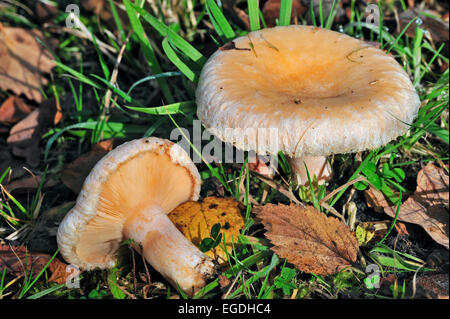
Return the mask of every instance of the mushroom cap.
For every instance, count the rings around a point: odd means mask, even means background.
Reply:
[[[210,57],[202,70],[196,92],[197,115],[205,127],[222,140],[233,144],[239,149],[267,154],[283,151],[290,157],[299,157],[305,155],[315,156],[354,152],[379,147],[405,133],[417,114],[420,100],[408,76],[393,57],[367,43],[341,33],[316,27],[292,25],[255,31],[234,40],[235,50],[232,45],[223,46]]]
[[[192,162],[188,154],[178,145],[163,139],[151,137],[135,140],[122,144],[103,157],[95,166],[86,179],[79,195],[75,206],[65,217],[58,228],[57,239],[60,251],[65,260],[83,269],[109,268],[114,265],[118,248],[123,239],[123,227],[127,218],[132,214],[151,204],[159,205],[163,211],[167,214],[180,204],[190,200],[197,200],[199,195],[201,180],[196,167]]]

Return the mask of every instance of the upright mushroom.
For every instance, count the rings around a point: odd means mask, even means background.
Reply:
[[[201,180],[195,166],[185,151],[179,146],[167,140],[156,138],[144,138],[125,143],[110,152],[98,162],[86,179],[75,206],[65,217],[58,228],[57,239],[61,253],[67,262],[74,264],[83,269],[108,268],[114,265],[118,248],[123,240],[132,239],[138,249],[142,246],[142,254],[152,266],[176,287],[178,286],[186,293],[191,296],[206,284],[208,279],[215,274],[215,263],[183,236],[166,215],[180,204],[190,200],[198,200]]]
[[[325,156],[332,154],[356,152],[381,146],[406,132],[416,115],[420,104],[418,96],[408,76],[394,58],[367,43],[344,34],[316,27],[296,25],[259,30],[238,38],[221,48],[210,57],[202,70],[196,93],[197,115],[205,127],[222,140],[233,144],[239,149],[274,154],[282,150],[288,157],[299,184],[307,183],[305,163],[311,176],[316,175],[319,181],[328,180],[331,170]],[[250,128],[275,128],[278,132],[275,136],[261,135],[261,130],[249,130],[249,135],[243,136],[240,130],[231,131],[226,128]]]

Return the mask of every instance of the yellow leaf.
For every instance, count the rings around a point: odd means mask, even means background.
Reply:
[[[214,224],[220,223],[222,235],[222,242],[216,247],[205,253],[206,255],[216,260],[219,265],[225,265],[227,261],[227,252],[232,255],[232,241],[236,246],[240,231],[244,225],[244,220],[241,214],[240,203],[232,198],[227,198],[207,197],[201,202],[194,202],[190,201],[183,204],[174,209],[168,216],[177,228],[195,245],[199,246],[204,238],[210,237],[210,230]],[[225,237],[226,251],[223,248],[223,239]]]

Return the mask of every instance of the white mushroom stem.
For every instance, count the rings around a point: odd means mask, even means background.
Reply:
[[[308,170],[311,180],[313,180],[314,175],[316,175],[318,183],[322,184],[329,180],[332,172],[329,164],[326,157],[322,156],[302,156],[304,157],[293,158],[289,157],[287,158],[293,172],[296,181],[298,185],[308,185],[309,183],[307,175],[307,171],[305,167],[305,163]]]
[[[159,205],[154,204],[150,204],[130,216],[126,221],[124,227],[124,236],[129,239],[142,246],[141,253],[152,266],[157,271],[161,274],[176,287],[179,286],[187,295],[192,296],[205,285],[207,280],[215,274],[215,266],[212,260],[203,253],[193,244],[188,240],[181,233],[174,225]]]

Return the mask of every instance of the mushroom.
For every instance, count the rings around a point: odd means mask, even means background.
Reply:
[[[111,151],[96,164],[86,179],[75,206],[65,217],[58,228],[57,239],[61,254],[66,261],[86,270],[97,268],[110,268],[115,264],[118,248],[124,240],[129,239],[151,265],[175,287],[179,286],[185,293],[191,296],[204,286],[209,279],[215,275],[216,267],[214,262],[183,236],[166,215],[178,206],[189,200],[198,200],[201,181],[198,171],[186,152],[178,145],[166,140],[154,137],[134,140],[123,144]]]
[[[318,181],[325,182],[330,178],[331,169],[326,159],[328,155],[354,152],[377,148],[405,133],[417,114],[420,100],[408,76],[393,57],[365,42],[341,33],[312,26],[291,25],[259,30],[238,38],[216,51],[208,60],[202,70],[196,91],[197,115],[205,127],[223,141],[231,143],[241,150],[267,154],[276,154],[282,150],[288,157],[299,185],[307,184],[305,163],[311,176],[316,175]],[[242,134],[242,130],[230,130],[251,128],[261,129],[247,130],[249,134]],[[267,134],[267,129],[276,129],[277,134]]]

